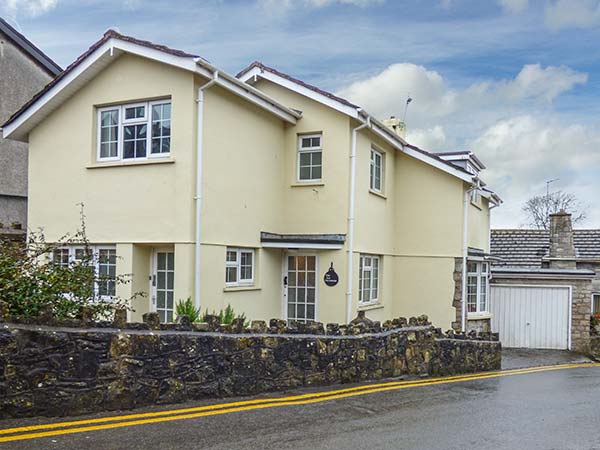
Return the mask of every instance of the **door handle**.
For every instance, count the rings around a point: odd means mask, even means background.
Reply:
[[[284,276],[283,281],[284,287],[287,287],[288,283],[288,277],[286,276]]]

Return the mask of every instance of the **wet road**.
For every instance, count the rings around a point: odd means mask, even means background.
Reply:
[[[197,403],[140,411],[154,414],[147,417],[97,419],[103,416],[88,416],[91,421],[52,430],[57,435],[45,436],[49,428],[23,430],[12,433],[0,433],[0,449],[145,449],[417,449],[600,449],[600,366],[580,364],[546,369],[525,369],[497,374],[485,374],[451,379],[410,381],[361,385],[348,392],[348,386],[338,386],[316,391],[297,391],[251,399],[228,399],[226,409],[216,410],[207,403]],[[40,424],[45,425],[62,420],[37,419],[0,422],[1,429]],[[192,412],[165,412],[185,407],[193,408]],[[108,424],[116,428],[96,430],[92,428]],[[12,436],[30,439],[2,442]],[[151,423],[132,425],[133,421],[142,421],[159,420]],[[197,415],[192,418],[172,419],[186,415]],[[78,432],[71,434],[59,434],[74,429]]]

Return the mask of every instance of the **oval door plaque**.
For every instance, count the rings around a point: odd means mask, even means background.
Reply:
[[[337,285],[339,281],[339,277],[338,275],[335,271],[333,267],[333,263],[331,263],[331,265],[327,272],[325,273],[324,277],[324,281],[326,285],[331,287]]]

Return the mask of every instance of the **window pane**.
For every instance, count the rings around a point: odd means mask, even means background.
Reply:
[[[313,305],[307,305],[306,308],[306,318],[310,320],[314,320],[315,318],[315,306]]]
[[[301,167],[300,170],[300,180],[310,180],[311,178],[311,174],[310,167]]]
[[[226,270],[226,282],[229,283],[233,283],[237,282],[237,267],[227,267]]]
[[[307,302],[310,303],[315,303],[315,289],[307,289]]]
[[[311,139],[309,138],[302,138],[301,145],[302,148],[310,148],[311,146]]]
[[[288,259],[288,266],[289,270],[294,270],[295,268],[295,258],[293,256],[289,256]]]
[[[305,305],[303,304],[297,304],[297,318],[300,319],[304,319],[305,317]]]
[[[311,153],[301,153],[300,156],[300,166],[306,166],[310,165],[311,157]]]
[[[229,251],[228,249],[227,253],[226,260],[230,262],[236,262],[237,260],[237,252],[235,251]]]
[[[291,303],[293,304],[288,304],[288,318],[290,319],[294,319],[296,318],[295,309],[295,304]],[[288,295],[289,297],[289,294]]]
[[[311,153],[312,157],[312,165],[321,165],[322,159],[322,153],[320,152],[313,152]]]

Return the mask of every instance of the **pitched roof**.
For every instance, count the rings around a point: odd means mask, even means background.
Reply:
[[[542,259],[549,256],[549,233],[545,230],[507,229],[491,230],[490,254],[502,259],[494,264],[498,266],[523,267],[541,267]],[[600,229],[582,229],[573,231],[573,239],[576,250],[578,260],[593,259],[600,259]]]
[[[15,128],[21,127],[23,121],[27,121],[49,103],[54,102],[47,107],[46,115],[50,113],[54,107],[76,91],[81,83],[75,83],[76,78],[81,76],[84,84],[88,81],[97,73],[110,63],[113,52],[120,53],[127,52],[139,54],[194,72],[215,80],[218,85],[257,104],[257,105],[274,113],[288,122],[294,123],[302,114],[288,108],[269,97],[264,93],[219,70],[213,66],[205,59],[190,53],[121,34],[114,30],[110,29],[104,33],[101,39],[93,44],[61,73],[9,118],[2,126],[6,137],[15,132]],[[46,116],[41,112],[33,123],[32,127]],[[24,131],[20,131],[13,139],[23,139]]]
[[[249,83],[253,77],[258,75],[275,82],[285,83],[284,86],[293,89],[305,95],[316,94],[314,98],[339,111],[364,122],[374,125],[372,129],[398,149],[412,156],[466,181],[471,181],[473,175],[461,167],[448,161],[433,153],[410,144],[388,127],[365,111],[362,107],[332,93],[305,82],[288,74],[282,72],[259,61],[255,61],[239,72],[236,77]],[[500,198],[495,194],[494,202],[501,202]]]
[[[241,78],[245,74],[249,72],[254,68],[258,68],[262,71],[266,71],[274,74],[300,85],[306,88],[352,108],[359,108],[359,106],[354,104],[347,100],[334,94],[317,87],[285,73],[281,72],[274,68],[266,65],[259,61],[255,61],[245,68],[236,75],[236,78]]]
[[[25,36],[19,32],[3,19],[0,16],[0,31],[32,58],[37,65],[49,75],[53,77],[61,73],[62,68],[30,41]]]

